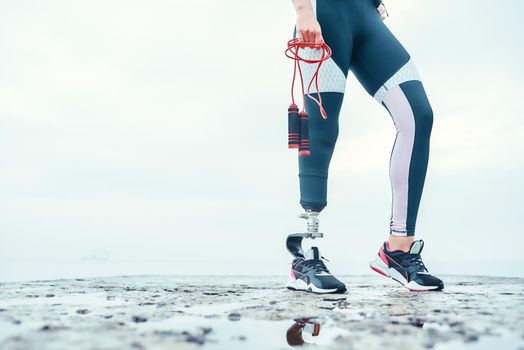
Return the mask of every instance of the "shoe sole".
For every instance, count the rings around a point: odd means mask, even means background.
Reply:
[[[303,280],[299,279],[294,279],[290,277],[286,284],[287,289],[295,291],[302,291],[310,293],[319,294],[341,294],[346,292],[346,288],[323,289],[317,287],[311,283],[307,284]]]
[[[384,276],[392,279],[396,281],[402,285],[409,290],[415,292],[419,292],[440,291],[443,289],[443,285],[433,286],[422,286],[417,283],[413,281],[408,282],[405,277],[401,274],[394,268],[389,268],[381,258],[378,255],[377,258],[370,262],[371,269],[380,274]]]

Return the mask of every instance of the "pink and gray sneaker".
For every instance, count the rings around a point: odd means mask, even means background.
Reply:
[[[391,278],[402,284],[405,287],[412,291],[438,291],[443,290],[444,284],[442,280],[430,274],[422,261],[420,254],[424,246],[423,240],[417,240],[412,243],[409,252],[405,252],[400,250],[389,250],[389,245],[386,241],[380,249],[377,258],[370,263],[370,267],[378,273]]]

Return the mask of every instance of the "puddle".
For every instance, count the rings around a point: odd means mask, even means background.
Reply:
[[[212,304],[192,306],[188,308],[178,309],[185,312],[183,313],[199,316],[201,315],[204,316],[221,315],[233,310],[238,309],[246,306],[238,301],[234,303]]]
[[[77,305],[80,306],[105,306],[115,302],[112,300],[107,300],[107,295],[104,293],[94,293],[90,294],[79,294],[59,296],[49,297],[42,296],[36,297],[15,298],[6,300],[0,300],[0,308],[3,308],[15,306],[36,305],[44,305],[61,304],[71,306]]]
[[[3,340],[20,332],[20,326],[12,323],[10,322],[1,322],[0,325],[0,342],[4,341]]]
[[[231,321],[227,319],[212,319],[194,316],[180,316],[162,321],[140,324],[136,326],[139,331],[151,332],[158,335],[185,337],[186,341],[201,344],[203,349],[244,349],[248,348],[273,349],[290,348],[309,344],[326,346],[332,344],[339,335],[347,335],[349,331],[330,325],[323,325],[315,319],[307,319],[276,321],[241,319],[237,321]]]
[[[483,336],[476,341],[466,342],[456,341],[452,341],[445,343],[437,344],[434,348],[434,350],[491,350],[495,349],[514,350],[520,350],[524,349],[524,339],[512,333],[507,333],[500,336]]]

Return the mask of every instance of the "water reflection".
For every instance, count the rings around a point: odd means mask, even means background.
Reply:
[[[313,318],[301,318],[299,319],[295,319],[292,325],[287,329],[286,336],[287,344],[292,347],[307,345],[320,345],[324,346],[331,345],[338,339],[342,338],[346,338],[351,334],[348,330],[340,327],[332,320]]]
[[[315,337],[319,336],[321,327],[320,323],[315,321],[312,319],[305,318],[303,319],[296,319],[290,328],[287,330],[286,337],[288,345],[293,346],[301,346],[306,343],[303,337],[304,333],[311,337]]]
[[[292,347],[307,345],[325,345],[332,344],[337,338],[349,335],[349,330],[340,327],[332,320],[327,319],[322,318],[306,318],[294,319],[292,325],[286,330],[286,340],[288,345]],[[388,304],[384,304],[386,316],[385,320],[389,320],[389,323],[395,325],[410,325],[419,328],[423,328],[426,320],[424,316],[415,315],[404,308],[399,308]]]
[[[415,334],[415,329],[424,327],[428,311],[424,302],[419,298],[393,297],[383,300],[379,298],[369,299],[377,306],[371,309],[361,302],[350,302],[347,297],[327,296],[312,301],[318,310],[318,314],[310,317],[276,320],[252,319],[248,309],[242,310],[241,305],[234,303],[200,305],[184,308],[184,312],[168,319],[156,322],[145,322],[136,325],[143,331],[148,330],[154,335],[171,336],[186,342],[201,344],[204,350],[220,349],[279,348],[309,347],[316,348],[338,344],[347,345],[349,341],[355,346],[366,334],[374,336],[383,332],[403,332],[407,334]]]

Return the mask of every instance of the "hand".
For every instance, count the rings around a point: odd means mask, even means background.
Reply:
[[[304,42],[319,44],[324,42],[321,32],[321,28],[319,23],[313,14],[314,13],[297,13],[297,23],[296,21],[297,37],[298,39]]]

